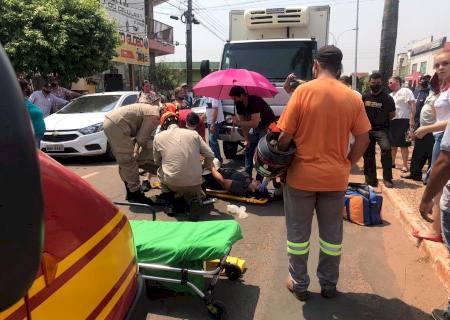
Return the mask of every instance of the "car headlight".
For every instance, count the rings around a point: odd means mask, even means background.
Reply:
[[[84,135],[91,134],[102,131],[103,129],[103,123],[99,123],[77,130]]]

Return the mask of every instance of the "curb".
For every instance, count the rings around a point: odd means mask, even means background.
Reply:
[[[405,201],[398,197],[394,189],[389,189],[382,186],[381,190],[384,197],[383,202],[383,212],[386,208],[391,209],[393,214],[400,218],[400,220],[411,241],[414,241],[417,247],[428,255],[431,259],[435,272],[449,294],[450,294],[450,260],[447,248],[442,244],[425,240],[419,240],[412,236],[410,232],[414,229],[421,230],[426,230],[428,229],[420,217],[419,213],[414,211]]]

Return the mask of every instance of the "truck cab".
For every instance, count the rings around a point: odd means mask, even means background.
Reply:
[[[230,39],[224,46],[221,63],[221,70],[233,68],[238,69],[246,69],[258,72],[272,82],[279,92],[274,98],[266,99],[267,103],[272,107],[276,116],[280,116],[290,97],[283,89],[283,85],[286,78],[290,73],[295,73],[298,79],[306,80],[312,80],[312,68],[314,56],[317,50],[328,42],[330,6],[313,6],[309,7],[271,8],[264,8],[241,10],[232,10],[229,17],[230,25]],[[223,141],[224,154],[229,159],[235,157],[239,144],[243,139],[240,130],[232,125],[230,116],[236,113],[232,100],[223,100],[223,106],[227,122],[222,129],[218,137]]]

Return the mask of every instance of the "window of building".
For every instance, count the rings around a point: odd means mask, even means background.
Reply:
[[[422,74],[426,74],[427,72],[427,62],[425,61],[423,62],[421,62],[420,65],[420,71]]]
[[[417,72],[417,63],[416,63],[412,65],[412,71],[410,72],[414,73]]]

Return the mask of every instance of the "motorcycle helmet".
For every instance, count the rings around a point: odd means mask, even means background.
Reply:
[[[160,121],[161,130],[165,130],[172,124],[177,124],[178,126],[178,116],[176,113],[168,111],[169,112],[166,112],[161,116]]]
[[[271,179],[281,175],[286,172],[293,159],[296,149],[294,144],[292,143],[287,151],[282,151],[277,149],[279,133],[270,131],[265,136],[260,139],[254,157],[254,166],[257,172],[262,176]]]

